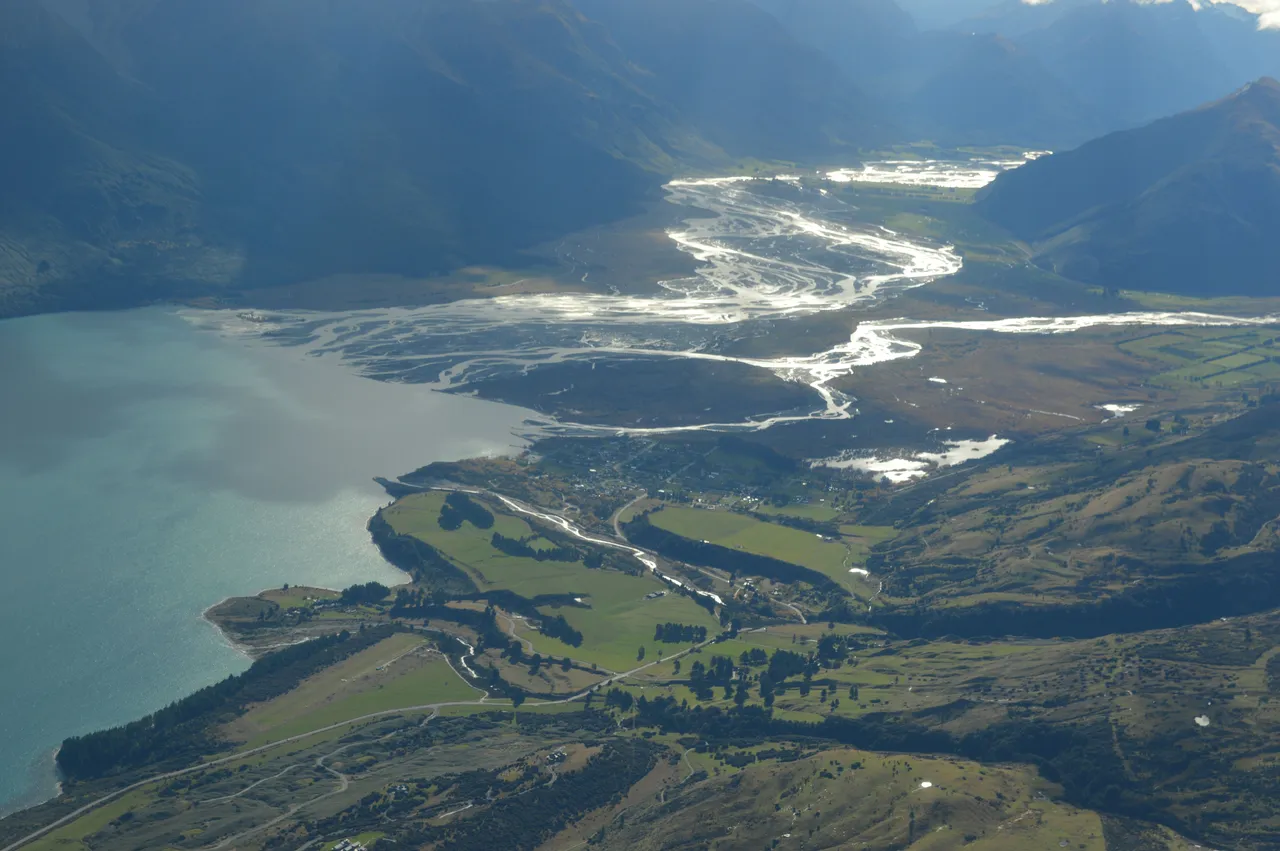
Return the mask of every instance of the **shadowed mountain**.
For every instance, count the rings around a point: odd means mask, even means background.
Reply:
[[[914,19],[894,0],[755,0],[756,5],[773,15],[797,39],[822,51],[854,80],[876,81],[877,85],[890,82],[882,79],[887,69],[896,69],[919,34]]]
[[[1085,140],[1105,130],[1097,113],[1058,78],[1051,74],[1035,56],[1014,42],[997,35],[972,35],[932,34],[923,39],[935,65],[927,78],[904,100],[898,118],[919,137],[971,144],[1019,144],[1053,147]]]
[[[864,90],[884,101],[888,116],[910,136],[954,144],[1026,144],[1060,149],[1074,146],[1103,133],[1128,128],[1194,106],[1261,76],[1280,76],[1280,31],[1259,31],[1259,16],[1230,4],[1205,4],[1197,11],[1187,2],[1145,3],[1134,0],[1067,0],[1031,5],[1015,0],[946,5],[914,0],[754,0],[781,20],[796,37],[826,52]],[[925,31],[916,31],[903,7],[920,15]]]
[[[753,7],[716,0],[673,2],[669,17],[647,14],[621,38],[561,0],[12,0],[0,7],[5,194],[0,203],[0,316],[53,309],[112,307],[353,273],[425,276],[472,264],[511,262],[531,246],[638,211],[673,171],[726,160],[721,145],[742,156],[800,158],[872,139],[864,99],[825,57],[795,42],[776,21]],[[601,16],[620,26],[639,9],[621,2]]]
[[[1097,108],[1110,130],[1133,126],[1200,104],[1257,76],[1236,78],[1200,24],[1209,13],[1199,13],[1183,0],[1152,6],[1126,2],[1081,4],[1054,22],[1050,27],[1026,34],[1020,42],[1042,62],[1049,71],[1064,81],[1086,102]]]
[[[1034,245],[1037,262],[1064,275],[1110,287],[1206,295],[1241,294],[1276,295],[1280,290],[1274,271],[1280,267],[1280,101],[1280,83],[1266,77],[1223,100],[1137,129],[1112,134],[1069,152],[1047,157],[1003,175],[981,195],[978,207],[983,214]]]
[[[857,146],[882,143],[892,138],[892,132],[869,99],[848,80],[833,59],[794,38],[776,19],[748,0],[573,0],[587,16],[606,25],[627,56],[649,75],[648,87],[679,110],[709,140],[736,155],[793,159],[847,152]]]

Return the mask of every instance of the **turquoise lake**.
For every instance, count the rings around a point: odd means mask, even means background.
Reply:
[[[54,315],[0,322],[0,676],[0,814],[50,797],[56,790],[52,753],[62,738],[134,719],[249,665],[200,615],[223,598],[289,583],[337,587],[373,579],[393,584],[404,576],[380,559],[364,524],[387,498],[371,477],[400,475],[430,462],[508,451],[521,443],[514,435],[528,411],[354,376],[337,361],[198,329],[176,311],[159,308],[116,313]]]

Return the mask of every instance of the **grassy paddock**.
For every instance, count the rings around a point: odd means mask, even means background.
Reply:
[[[540,609],[545,615],[561,615],[585,637],[582,646],[575,648],[531,630],[522,634],[543,656],[570,657],[615,671],[635,668],[640,647],[646,648],[646,662],[680,649],[674,645],[656,645],[653,640],[656,625],[671,622],[704,626],[712,633],[719,627],[714,617],[686,596],[669,593],[655,599],[646,599],[650,593],[668,590],[668,586],[650,574],[632,575],[615,570],[589,569],[580,562],[559,562],[509,556],[491,546],[493,532],[522,539],[537,533],[526,521],[487,504],[496,517],[493,529],[481,530],[466,522],[456,531],[445,531],[437,523],[444,494],[432,493],[408,497],[387,510],[386,517],[396,531],[423,539],[468,573],[485,590],[509,590],[526,597],[555,594],[582,598],[582,605]]]
[[[428,642],[419,635],[397,634],[309,678],[292,691],[254,707],[228,727],[228,735],[254,746],[315,730],[372,713],[437,702],[479,699],[484,693],[464,682],[440,655],[423,655]]]
[[[704,540],[720,546],[771,557],[819,571],[839,581],[846,579],[854,558],[849,546],[840,542],[831,541],[813,533],[759,520],[745,515],[724,511],[709,511],[681,506],[669,505],[663,511],[652,514],[649,518],[654,525],[692,540]]]

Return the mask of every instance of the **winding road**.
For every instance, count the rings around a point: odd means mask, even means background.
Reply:
[[[183,769],[162,773],[137,781],[91,801],[45,826],[22,837],[3,847],[0,851],[14,851],[131,792],[153,784],[191,775],[225,765],[290,744],[349,726],[403,714],[429,711],[433,714],[423,724],[437,717],[440,710],[453,707],[503,707],[502,703],[490,702],[487,692],[484,698],[471,701],[453,701],[414,705],[370,713],[219,758]],[[715,638],[619,674],[613,674],[577,693],[562,699],[524,704],[529,708],[560,705],[584,699],[592,692],[665,662],[680,658],[713,643]],[[316,765],[339,778],[341,788],[293,807],[287,812],[272,821],[209,848],[222,848],[228,842],[269,827],[304,807],[345,790],[349,784],[349,778],[322,763],[351,745],[347,745],[316,760]],[[246,792],[247,788],[229,797],[233,798]],[[474,648],[470,648],[469,655],[474,657]]]

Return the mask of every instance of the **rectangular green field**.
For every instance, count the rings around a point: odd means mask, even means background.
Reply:
[[[232,725],[232,729],[253,744],[262,744],[318,729],[373,713],[439,702],[477,700],[484,694],[464,682],[442,657],[417,655],[427,643],[420,635],[398,634],[314,675],[286,694],[254,707]]]
[[[709,511],[679,506],[669,506],[649,516],[654,525],[684,537],[750,553],[771,557],[818,571],[843,584],[848,584],[850,577],[849,568],[865,559],[865,553],[855,554],[852,547],[844,543],[828,540],[817,534],[768,522],[744,515],[725,511]]]

